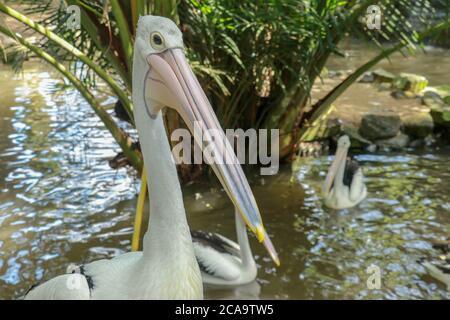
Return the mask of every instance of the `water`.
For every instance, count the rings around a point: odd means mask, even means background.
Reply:
[[[262,246],[252,236],[251,243],[259,267],[258,282],[235,290],[206,290],[206,298],[235,297],[297,299],[319,299],[386,298],[391,299],[450,298],[445,286],[428,276],[416,259],[432,256],[431,241],[448,237],[450,222],[450,149],[393,154],[361,154],[356,157],[364,165],[369,196],[359,207],[336,212],[322,206],[318,192],[331,159],[326,156],[314,159],[304,159],[297,164],[294,174],[288,166],[282,168],[279,175],[265,178],[252,177],[252,185],[267,228],[280,254],[282,266],[277,269],[267,256]],[[32,284],[65,272],[67,266],[113,256],[129,251],[139,181],[125,169],[111,170],[107,162],[119,149],[90,108],[76,92],[69,89],[58,95],[59,76],[42,64],[28,63],[23,76],[15,76],[3,66],[0,70],[1,98],[0,113],[0,299],[20,298]],[[184,187],[185,203],[191,228],[211,230],[234,239],[234,214],[224,193],[205,183]],[[382,273],[381,290],[368,290],[366,282],[369,275],[365,270],[371,265],[377,265]],[[115,100],[102,93],[104,88],[99,86],[97,94],[107,106]],[[447,77],[443,69],[441,77]]]

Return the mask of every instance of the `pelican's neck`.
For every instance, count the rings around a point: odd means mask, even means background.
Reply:
[[[187,254],[194,256],[191,237],[186,217],[180,184],[164,126],[161,112],[153,119],[146,110],[144,98],[144,84],[148,65],[139,55],[135,53],[133,69],[133,94],[134,114],[136,126],[140,140],[141,148],[148,177],[148,189],[150,205],[150,216],[148,230],[144,236],[143,249],[143,257],[153,259],[157,256],[157,260],[174,259],[179,260]]]
[[[242,263],[245,268],[254,267],[255,263],[252,253],[245,224],[235,208],[235,219],[237,238],[240,249]]]
[[[339,165],[339,167],[335,176],[333,184],[334,184],[334,188],[337,188],[342,189],[344,185],[344,178],[346,163],[347,160],[348,148],[345,152],[343,159]]]

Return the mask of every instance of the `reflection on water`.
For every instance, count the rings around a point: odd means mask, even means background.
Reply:
[[[137,191],[135,179],[124,170],[115,171],[110,169],[107,162],[119,148],[90,108],[75,91],[67,90],[61,95],[54,94],[58,83],[56,74],[49,74],[44,65],[30,64],[23,76],[14,76],[6,67],[0,70],[1,93],[0,114],[0,291],[0,298],[18,297],[32,283],[65,270],[67,264],[115,254],[126,251],[131,231],[132,205],[122,201],[134,198]],[[112,102],[105,96],[105,103]]]
[[[279,252],[282,264],[280,268],[276,268],[253,236],[251,240],[259,269],[258,282],[235,290],[206,290],[207,298],[345,298],[450,298],[444,286],[431,278],[416,261],[419,257],[432,255],[430,241],[448,236],[450,219],[450,150],[418,153],[358,155],[357,159],[365,166],[369,196],[361,205],[350,210],[334,211],[323,207],[318,194],[331,158],[303,159],[292,176],[290,167],[284,167],[276,177],[252,178],[254,191],[268,230]],[[63,273],[69,263],[81,263],[120,254],[129,250],[138,181],[124,169],[116,171],[109,168],[107,161],[119,149],[90,109],[77,93],[69,90],[57,96],[57,75],[48,73],[46,66],[29,64],[23,77],[14,76],[6,69],[0,69],[1,94],[0,117],[0,298],[15,298],[21,296],[33,283]],[[218,232],[234,239],[234,213],[223,192],[216,191],[205,185],[191,185],[183,189],[190,227]],[[382,270],[382,285],[380,290],[368,290],[366,270],[373,263]],[[114,101],[104,96],[105,105]]]

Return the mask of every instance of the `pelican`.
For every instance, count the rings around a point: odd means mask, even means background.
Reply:
[[[440,255],[436,258],[432,259],[420,259],[419,261],[427,270],[430,275],[443,283],[447,285],[447,290],[450,291],[450,238],[445,241],[439,242],[433,244],[433,248],[439,251]]]
[[[338,139],[336,154],[327,174],[322,191],[325,205],[334,209],[340,209],[349,208],[355,206],[365,198],[367,194],[367,190],[363,180],[364,179],[362,171],[357,161],[347,158],[348,150],[350,146],[350,139],[345,135]]]
[[[235,291],[238,297],[242,292],[246,297],[250,292],[254,296],[258,296],[259,288],[258,284],[254,283],[257,273],[257,268],[251,250],[245,225],[235,209],[235,225],[238,243],[235,242],[219,234],[197,230],[192,230],[191,235],[193,242],[194,252],[201,271],[203,284],[220,288],[224,287],[239,286]],[[142,176],[141,190],[139,194],[134,233],[131,247],[133,251],[137,251],[139,246],[139,236],[141,228],[142,219],[144,204],[144,198],[147,192],[146,187],[146,174],[144,169]],[[281,265],[277,256],[272,257],[277,265]],[[274,252],[274,248],[271,248],[270,252]],[[241,287],[246,284],[250,286]],[[268,242],[267,246],[272,245]]]
[[[205,152],[204,143],[199,135],[207,130],[216,130],[222,137],[223,144],[212,141],[207,146],[223,159],[231,159],[232,164],[215,161],[208,161],[239,213],[240,217],[257,236],[258,240],[264,243],[270,251],[273,247],[265,230],[253,195],[241,167],[218,122],[208,101],[191,69],[183,53],[182,34],[175,24],[167,18],[152,16],[146,16],[139,19],[134,47],[133,74],[133,90],[134,118],[140,140],[145,167],[148,173],[147,185],[149,190],[150,216],[148,228],[143,240],[143,251],[127,253],[111,259],[98,260],[82,266],[68,274],[58,276],[30,290],[25,298],[32,299],[203,299],[203,288],[200,270],[196,260],[176,169],[165,130],[161,110],[166,106],[175,109],[181,116],[197,142]],[[194,122],[201,122],[201,133],[194,129]],[[203,152],[206,157],[211,157],[211,153]],[[268,252],[276,258],[276,251]]]
[[[201,231],[191,231],[193,242],[195,255],[199,264],[202,276],[203,283],[210,286],[217,286],[222,287],[244,285],[252,282],[256,279],[257,273],[257,268],[252,253],[247,233],[245,224],[235,209],[235,226],[238,243],[235,242],[219,234]],[[269,252],[276,252],[269,242],[265,246],[269,248]],[[278,266],[280,264],[278,257],[274,256],[272,258]]]

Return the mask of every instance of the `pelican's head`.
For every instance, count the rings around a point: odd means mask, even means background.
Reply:
[[[138,54],[144,59],[153,54],[158,54],[170,49],[174,49],[176,48],[183,49],[184,45],[183,46],[182,34],[174,22],[167,18],[156,16],[142,16],[139,20],[137,28],[135,43],[135,48]]]
[[[133,86],[143,86],[144,92],[145,107],[152,119],[165,106],[175,109],[182,117],[198,145],[205,151],[206,146],[210,152],[204,152],[204,154],[236,208],[247,225],[257,236],[258,240],[264,243],[273,260],[279,265],[279,261],[276,252],[263,226],[262,220],[255,199],[240,165],[218,121],[208,100],[184,55],[183,48],[182,34],[175,24],[169,19],[155,16],[146,16],[139,19],[136,35],[133,73],[138,74],[142,77],[133,77],[133,82],[143,78],[143,83],[133,83]],[[210,135],[213,131],[214,137],[205,144],[202,137]],[[217,159],[226,159],[226,161],[217,161]],[[142,60],[136,64],[136,59]],[[214,160],[210,157],[214,153]]]
[[[348,150],[351,144],[350,141],[349,137],[346,135],[344,135],[340,137],[337,142],[337,149],[344,149]]]
[[[334,159],[330,167],[322,189],[323,196],[327,196],[331,190],[333,183],[333,181],[337,174],[339,169],[345,170],[345,164],[348,151],[351,144],[348,136],[344,135],[339,138],[337,144],[337,148]]]

